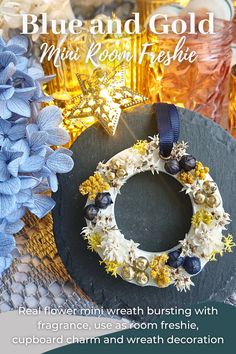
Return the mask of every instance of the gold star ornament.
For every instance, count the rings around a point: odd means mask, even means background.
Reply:
[[[90,76],[82,74],[77,74],[77,77],[82,93],[81,95],[75,97],[70,104],[71,109],[67,113],[67,118],[74,121],[79,120],[82,118],[94,117],[98,120],[109,135],[114,136],[121,116],[122,110],[136,105],[145,102],[147,98],[125,86],[124,81],[125,81],[124,68],[123,66],[120,70],[116,70],[122,65],[118,65],[112,73],[107,69],[104,69],[100,67],[93,70],[93,74]]]

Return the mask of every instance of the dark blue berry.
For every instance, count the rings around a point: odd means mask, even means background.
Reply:
[[[96,217],[98,213],[99,209],[99,208],[92,204],[87,205],[84,209],[84,217],[88,220],[93,221]]]
[[[185,259],[183,266],[183,267],[186,271],[188,273],[191,275],[193,275],[199,273],[201,269],[201,263],[199,258],[194,256],[195,257],[191,257],[187,256]]]
[[[164,168],[165,166],[165,169],[169,174],[174,175],[180,172],[181,169],[178,161],[174,159],[172,159],[166,162]]]
[[[191,155],[184,155],[181,159],[179,163],[180,163],[180,165],[181,169],[182,169],[187,172],[192,170],[195,169],[196,165],[196,159]]]
[[[111,196],[109,192],[105,192],[103,193],[99,193],[96,195],[95,202],[96,207],[97,207],[101,209],[106,209],[109,205],[113,203]]]
[[[177,268],[183,265],[184,261],[184,257],[180,256],[181,252],[181,250],[177,250],[173,251],[168,254],[169,258],[168,257],[167,263],[170,267]]]

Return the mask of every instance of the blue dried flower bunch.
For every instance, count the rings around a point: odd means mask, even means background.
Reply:
[[[6,43],[0,37],[0,274],[11,265],[12,258],[11,253],[15,246],[14,234],[20,231],[24,225],[22,218],[27,210],[41,218],[51,211],[55,204],[54,200],[44,193],[49,190],[56,192],[58,187],[57,173],[68,173],[73,167],[73,162],[70,150],[63,148],[56,149],[51,147],[66,144],[69,140],[69,134],[60,127],[62,120],[61,112],[58,107],[52,106],[39,110],[39,102],[47,101],[49,98],[43,94],[42,84],[53,77],[45,77],[42,68],[28,51],[29,43],[27,38],[23,36],[15,36]]]

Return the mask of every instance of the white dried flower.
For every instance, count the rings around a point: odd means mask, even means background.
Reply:
[[[184,240],[180,240],[179,242],[181,245],[182,250],[180,256],[182,257],[191,256],[193,252],[192,247],[191,241],[188,236],[188,235],[187,233]]]
[[[100,245],[99,246],[103,254],[104,258],[110,261],[115,261],[119,263],[121,263],[125,262],[131,264],[133,264],[134,260],[138,257],[136,255],[139,244],[134,242],[133,240],[125,240],[124,235],[119,233],[119,237],[116,232],[110,230],[110,232],[105,236],[104,236],[102,241]]]
[[[93,235],[94,234],[94,230],[95,230],[94,226],[91,222],[87,227],[83,227],[82,230],[81,235],[85,238],[87,238]]]
[[[185,156],[188,147],[188,143],[187,143],[183,141],[182,142],[176,143],[174,143],[173,148],[171,153],[171,157],[174,159],[180,160],[181,159],[184,154]]]
[[[152,155],[150,154],[142,156],[142,167],[140,168],[142,172],[143,171],[150,170],[154,176],[155,173],[159,174],[158,166],[159,160],[155,161]]]
[[[185,292],[189,291],[191,286],[195,286],[195,285],[192,281],[190,277],[185,276],[185,277],[180,278],[175,281],[175,285],[178,291],[180,292],[184,291]]]
[[[196,230],[195,228],[195,237],[191,237],[191,244],[194,250],[194,253],[200,257],[204,257],[207,261],[211,256],[214,250],[220,253],[223,249],[224,246],[222,240],[222,234],[213,230],[211,230],[203,223],[202,222]]]
[[[198,191],[201,189],[200,184],[198,180],[195,180],[193,184],[185,184],[184,186],[181,190],[181,192],[185,192],[185,194],[190,194],[192,193],[193,195]]]
[[[207,225],[206,224],[201,222],[198,227],[198,228],[195,229],[195,234],[197,237],[198,238],[205,238],[209,237],[210,233],[210,231]]]
[[[223,229],[221,230],[226,230],[226,225],[230,224],[231,219],[229,214],[223,211],[218,211],[216,210],[212,212],[212,214],[214,218],[215,222],[215,226],[217,227],[221,227]]]
[[[102,240],[101,244],[98,246],[101,250],[103,254],[103,258],[109,261],[115,261],[119,263],[123,263],[125,260],[126,253],[126,249],[123,245],[123,241],[124,241],[121,237],[117,237],[117,234],[112,232],[108,234],[110,235],[109,236]]]
[[[107,172],[111,169],[110,168],[108,163],[100,162],[99,162],[97,166],[96,172],[97,171],[102,174],[104,174],[109,173]]]
[[[118,194],[121,194],[121,187],[126,183],[125,180],[123,180],[116,178],[117,179],[113,180],[111,184],[114,189],[116,189]]]
[[[112,215],[98,215],[95,222],[96,222],[96,228],[101,229],[102,231],[106,233],[107,232],[114,227],[115,222],[114,221]]]
[[[127,249],[128,253],[128,258],[127,262],[132,265],[137,257],[137,252],[139,245],[139,243],[135,243],[133,240],[129,240],[126,244]]]
[[[153,137],[149,136],[149,138],[151,141],[150,140],[149,145],[152,150],[156,150],[157,148],[159,151],[159,135],[154,135]]]
[[[191,286],[194,286],[194,284],[189,276],[188,276],[183,272],[178,269],[177,269],[173,271],[172,272],[172,278],[174,282],[174,285],[177,289],[180,292],[184,291],[185,292],[190,289]]]

